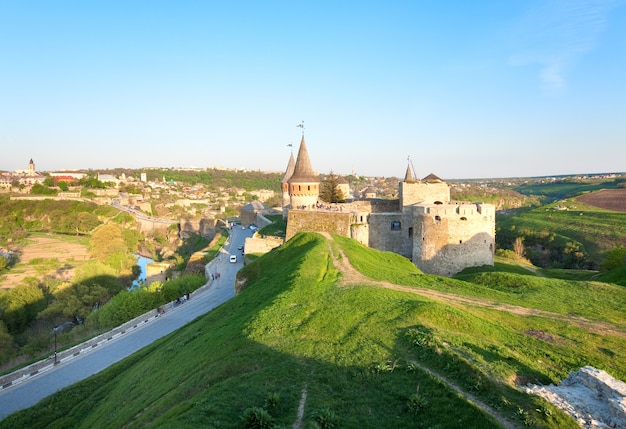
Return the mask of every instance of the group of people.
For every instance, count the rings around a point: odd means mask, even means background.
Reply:
[[[211,273],[211,278],[212,280],[219,279],[220,277],[220,273],[218,272],[214,273]]]

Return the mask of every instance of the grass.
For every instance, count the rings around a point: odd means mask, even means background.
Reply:
[[[511,231],[522,231],[526,230],[537,232],[545,231],[555,234],[555,239],[564,243],[571,242],[580,245],[590,259],[597,264],[601,263],[605,252],[619,246],[626,246],[626,214],[597,208],[574,200],[569,199],[523,212],[513,217],[505,216],[497,216],[498,233],[502,234]],[[555,210],[556,206],[568,207],[568,210]]]
[[[594,365],[622,379],[626,379],[626,345],[621,336],[592,332],[564,320],[540,316],[523,316],[487,307],[443,300],[434,301],[421,295],[370,285],[340,286],[341,275],[333,262],[327,240],[316,234],[300,234],[242,269],[239,278],[246,286],[234,299],[104,371],[0,422],[0,428],[87,427],[231,428],[252,427],[254,421],[270,421],[278,427],[293,426],[303,389],[307,391],[303,427],[379,428],[436,427],[501,428],[496,420],[449,387],[440,375],[481,400],[521,427],[527,425],[543,428],[575,428],[577,423],[540,399],[523,394],[515,388],[514,381],[557,382],[582,365]],[[580,286],[574,282],[513,273],[475,273],[467,276],[482,279],[484,285],[422,274],[405,259],[370,249],[336,236],[329,246],[343,252],[357,269],[380,280],[486,298],[504,302],[521,302],[521,295],[544,304],[547,309],[566,313],[589,304],[595,309],[588,313],[593,320],[624,320],[613,313],[625,301],[624,287],[588,282],[585,292],[567,293]],[[504,276],[495,281],[486,281],[494,275]]]
[[[212,242],[209,248],[206,250],[204,258],[207,263],[212,260],[218,256],[220,250],[228,238],[229,234],[226,229],[221,229],[216,232],[216,237]]]
[[[265,215],[272,223],[264,227],[259,230],[259,234],[268,236],[285,237],[287,224],[282,215]]]

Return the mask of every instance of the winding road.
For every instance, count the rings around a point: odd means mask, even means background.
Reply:
[[[211,265],[211,273],[219,272],[219,278],[208,282],[209,286],[193,293],[188,301],[165,312],[162,316],[155,318],[128,333],[67,361],[62,361],[57,365],[32,377],[25,381],[0,391],[0,419],[18,411],[34,405],[44,398],[61,389],[101,371],[144,347],[176,330],[235,296],[234,286],[237,271],[244,265],[239,246],[244,246],[245,238],[252,236],[252,231],[235,227],[230,231],[230,236],[216,259]],[[238,255],[236,264],[229,262],[230,253]]]

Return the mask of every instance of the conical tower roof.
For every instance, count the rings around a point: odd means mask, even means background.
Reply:
[[[292,152],[290,156],[290,157],[285,174],[282,180],[281,179],[281,183],[288,183],[289,179],[290,179],[294,172],[295,166],[295,162],[294,157]]]
[[[418,180],[414,177],[410,164],[409,165],[408,163],[407,168],[405,175],[404,182],[414,182]]]
[[[288,180],[289,183],[304,183],[319,182],[319,178],[312,168],[304,138],[304,135],[302,137],[293,173]]]

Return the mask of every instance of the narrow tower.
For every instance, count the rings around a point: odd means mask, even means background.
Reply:
[[[312,168],[304,137],[303,134],[295,164],[293,173],[288,180],[288,185],[291,209],[306,208],[312,208],[316,205],[319,195],[319,186],[320,184],[319,177]]]
[[[35,163],[31,157],[28,167],[28,176],[32,177],[36,175]]]
[[[281,180],[282,200],[283,219],[287,219],[287,214],[290,203],[289,186],[288,180],[292,177],[295,167],[295,162],[293,152],[291,152],[289,160],[283,179]]]

